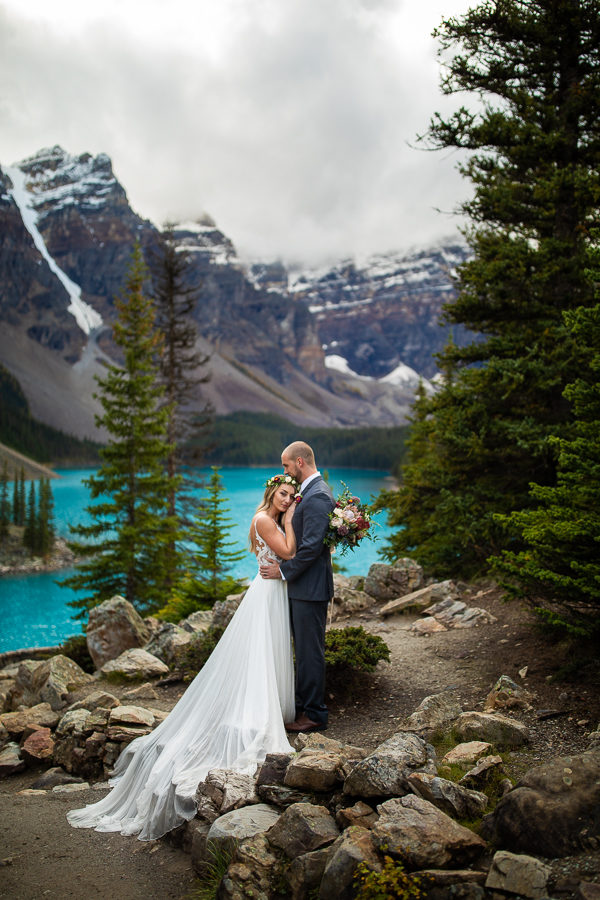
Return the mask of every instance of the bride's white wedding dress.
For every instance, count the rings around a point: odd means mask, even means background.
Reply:
[[[116,763],[110,784],[114,786],[110,793],[98,802],[68,813],[68,821],[75,827],[89,827],[101,831],[118,831],[125,835],[137,834],[140,840],[154,840],[196,815],[195,791],[211,769],[228,769],[253,774],[269,752],[292,752],[283,724],[295,717],[294,682],[287,594],[287,586],[281,580],[264,580],[257,574],[210,658],[165,720],[151,733],[136,739],[125,748]],[[259,565],[263,559],[279,559],[256,532],[256,553]]]

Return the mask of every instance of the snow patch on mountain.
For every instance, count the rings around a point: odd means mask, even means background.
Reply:
[[[17,165],[5,169],[13,185],[11,192],[13,198],[20,211],[23,222],[31,236],[36,247],[52,271],[64,286],[70,299],[68,310],[75,318],[79,326],[85,334],[89,335],[91,331],[101,326],[103,322],[102,317],[88,304],[81,297],[81,289],[57,264],[47,249],[46,244],[38,228],[38,214],[35,208],[31,194],[28,187],[26,174]]]
[[[421,376],[413,369],[405,364],[401,363],[386,375],[378,379],[380,382],[397,386],[410,386],[414,387],[418,386],[419,382],[423,382],[426,389],[431,387],[429,381]]]
[[[31,206],[41,212],[44,207],[51,206],[53,210],[76,205],[82,208],[98,208],[105,205],[115,190],[119,190],[119,185],[113,173],[110,157],[102,153],[94,157],[86,152],[78,157],[68,154],[58,145],[52,148],[43,149],[33,156],[23,160],[14,166],[26,174]]]
[[[326,368],[337,371],[343,374],[364,380],[370,381],[374,380],[369,376],[365,376],[359,375],[351,369],[346,359],[339,355],[335,354],[325,355],[324,361]]]

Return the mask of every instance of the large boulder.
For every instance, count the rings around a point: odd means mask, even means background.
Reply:
[[[364,583],[364,591],[378,601],[386,601],[403,596],[420,588],[423,582],[423,570],[416,562],[408,558],[397,559],[392,565],[377,563],[371,565]]]
[[[304,790],[322,792],[331,790],[336,783],[343,781],[345,776],[344,765],[345,761],[343,756],[339,753],[318,749],[307,748],[302,750],[290,760],[284,778],[284,783],[286,787]]]
[[[49,659],[41,661],[26,660],[20,664],[12,693],[11,703],[13,707],[22,706],[30,707],[45,702],[49,703],[52,709],[59,710],[67,706],[70,692],[87,683],[93,682],[93,677],[83,671],[79,665],[71,659],[58,653]]]
[[[343,790],[345,794],[362,797],[386,797],[401,796],[411,791],[408,776],[416,770],[436,775],[435,750],[416,734],[399,732],[380,745],[368,756],[356,764],[344,782]]]
[[[566,856],[578,850],[596,846],[600,836],[600,748],[586,751],[578,755],[561,757],[529,770],[511,791],[500,800],[493,812],[483,820],[483,834],[498,847],[516,852],[539,854],[545,857]]]
[[[198,817],[210,823],[214,821],[220,816],[233,810],[253,804],[259,804],[259,798],[256,792],[256,781],[252,775],[224,769],[212,769],[207,775],[206,779],[198,784],[195,797]]]
[[[499,748],[515,748],[521,746],[530,740],[529,729],[523,724],[511,718],[495,713],[482,713],[475,711],[469,711],[461,714],[455,723],[454,729],[459,738],[463,741],[471,741],[475,740],[488,742]]]
[[[376,808],[381,816],[373,827],[372,832],[376,845],[400,860],[410,869],[432,868],[446,868],[467,864],[478,858],[486,847],[485,840],[459,824],[426,800],[411,795],[388,800]]]
[[[218,889],[219,900],[242,900],[242,898],[267,898],[273,896],[272,884],[282,880],[282,867],[277,855],[273,851],[263,833],[259,833],[252,837],[248,838],[240,843]]]
[[[130,602],[118,595],[94,607],[90,610],[86,632],[87,647],[96,668],[101,669],[105,663],[118,657],[125,651],[132,648],[142,648],[151,636],[149,628]]]
[[[168,666],[156,657],[141,648],[133,648],[122,653],[115,659],[111,659],[103,665],[100,671],[105,675],[112,675],[126,679],[143,679],[165,675],[169,672]]]

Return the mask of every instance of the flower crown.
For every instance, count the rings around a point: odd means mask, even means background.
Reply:
[[[265,487],[270,487],[274,485],[283,484],[289,484],[296,489],[300,486],[298,482],[293,476],[281,474],[276,474],[278,475],[273,476],[266,481]]]

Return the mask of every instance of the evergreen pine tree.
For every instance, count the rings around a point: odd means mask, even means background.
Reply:
[[[50,554],[54,545],[55,533],[53,519],[53,500],[50,482],[49,478],[41,478],[39,482],[38,501],[38,510],[36,526],[36,554],[45,557]]]
[[[32,556],[36,555],[37,544],[36,539],[36,527],[37,523],[35,482],[31,479],[28,495],[23,535],[23,544]]]
[[[194,545],[189,554],[188,576],[175,591],[172,600],[158,613],[159,617],[172,621],[176,621],[196,610],[223,599],[229,594],[242,589],[238,581],[228,573],[233,565],[245,557],[245,551],[229,549],[235,546],[235,542],[228,540],[231,522],[223,492],[224,488],[218,468],[213,466],[207,485],[207,496],[199,500],[195,520],[187,535],[190,542]]]
[[[4,460],[0,477],[0,541],[5,541],[9,534],[9,526],[11,519],[11,511],[10,507],[8,483],[9,482],[7,461]]]
[[[128,274],[124,296],[115,303],[118,316],[114,326],[114,340],[123,353],[124,366],[111,366],[106,376],[98,381],[103,414],[97,418],[97,424],[104,427],[110,436],[108,444],[102,451],[102,465],[86,482],[93,499],[106,498],[86,508],[93,523],[74,527],[72,532],[85,540],[71,543],[77,553],[86,556],[75,574],[62,583],[88,592],[87,596],[71,604],[82,611],[119,593],[144,613],[164,605],[171,576],[169,550],[178,537],[177,524],[169,513],[167,501],[174,482],[165,472],[164,464],[170,448],[166,438],[166,426],[169,410],[164,405],[164,393],[158,378],[159,339],[155,329],[154,307],[144,291],[147,274],[140,247],[136,244]]]
[[[563,311],[593,304],[592,290],[585,277],[590,222],[596,214],[599,194],[600,18],[596,0],[505,0],[501,3],[481,3],[461,17],[445,20],[438,31],[442,55],[452,51],[443,85],[444,93],[466,92],[484,101],[474,113],[464,107],[445,120],[436,115],[424,139],[430,147],[466,151],[461,171],[474,185],[474,196],[461,207],[472,223],[466,233],[474,256],[458,270],[458,299],[445,308],[446,321],[468,327],[477,336],[468,347],[449,346],[441,356],[442,371],[451,373],[438,393],[426,402],[420,414],[430,438],[409,456],[401,490],[388,503],[393,518],[407,526],[396,543],[408,548],[434,572],[466,576],[487,568],[486,559],[519,537],[502,530],[495,515],[530,507],[529,482],[552,486],[556,477],[555,456],[547,438],[553,435],[568,437],[572,412],[562,392],[583,364],[580,349],[564,322]]]
[[[18,477],[15,472],[15,477],[13,497],[13,520],[14,524],[21,527],[25,525],[26,506],[25,471],[21,466]]]
[[[497,570],[506,581],[510,594],[526,598],[547,623],[575,634],[597,638],[600,630],[600,303],[592,308],[580,308],[565,314],[566,322],[585,355],[587,364],[582,367],[578,378],[565,389],[565,398],[572,403],[575,415],[575,427],[571,437],[550,439],[558,455],[558,477],[556,486],[531,485],[531,496],[537,505],[533,509],[517,512],[500,520],[519,535],[526,547],[519,551],[506,550],[494,562]],[[600,277],[600,252],[595,248],[595,281]]]
[[[162,234],[158,251],[153,255],[151,264],[156,311],[156,328],[161,336],[160,373],[164,387],[167,410],[167,440],[170,449],[166,461],[167,474],[171,480],[168,502],[169,515],[180,520],[184,526],[189,523],[189,511],[192,501],[190,495],[201,483],[193,476],[194,468],[202,464],[202,448],[206,441],[203,437],[212,420],[212,408],[210,403],[198,404],[201,397],[201,385],[209,381],[210,373],[199,374],[210,358],[197,350],[198,332],[192,317],[198,300],[199,286],[190,282],[190,254],[175,238],[173,226],[168,224]],[[181,556],[173,545],[170,549],[171,585],[178,581],[177,563]],[[192,416],[190,410],[192,402],[195,409]]]

